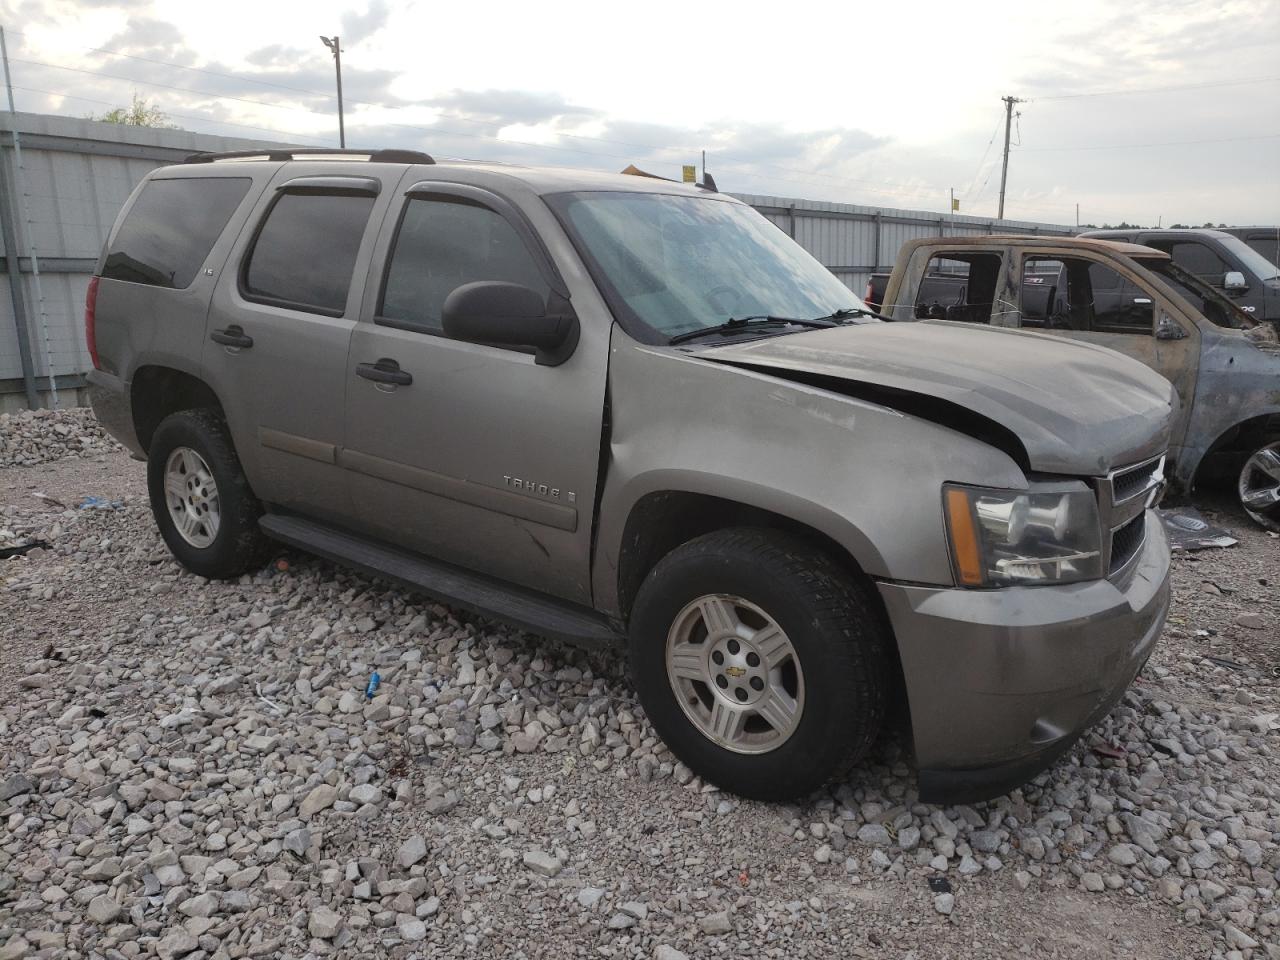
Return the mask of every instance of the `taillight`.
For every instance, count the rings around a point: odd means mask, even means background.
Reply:
[[[99,284],[99,277],[93,276],[89,281],[86,295],[85,308],[85,333],[87,346],[94,369],[101,369],[96,341],[96,302]]]

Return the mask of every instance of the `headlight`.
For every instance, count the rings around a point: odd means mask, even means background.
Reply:
[[[1099,578],[1103,575],[1099,517],[1094,493],[1078,483],[1063,483],[1025,492],[944,485],[943,495],[952,563],[957,584],[968,587],[987,587],[1020,584],[1059,584]]]

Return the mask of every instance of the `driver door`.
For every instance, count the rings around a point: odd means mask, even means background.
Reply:
[[[466,282],[492,280],[519,283],[547,297],[572,295],[523,209],[497,193],[468,184],[426,181],[413,185],[396,200],[375,252],[370,291],[352,337],[347,372],[344,463],[361,528],[376,537],[455,564],[580,603],[590,603],[591,534],[602,432],[610,320],[591,311],[592,297],[573,300],[582,327],[574,354],[557,366],[538,365],[532,352],[452,339],[443,332],[440,309],[450,293]],[[397,370],[399,383],[367,378],[373,366]],[[548,211],[533,211],[549,220],[541,229],[559,229]]]

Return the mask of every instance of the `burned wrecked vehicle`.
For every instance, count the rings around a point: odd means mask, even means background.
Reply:
[[[933,238],[909,242],[903,247],[885,291],[883,311],[896,320],[931,318],[1034,330],[1047,336],[1102,345],[1140,360],[1172,381],[1181,402],[1169,450],[1170,489],[1187,494],[1199,483],[1220,478],[1232,480],[1242,506],[1262,525],[1280,530],[1280,349],[1273,326],[1259,323],[1220,292],[1173,261],[1169,253],[1147,247],[1098,239],[1011,237]]]

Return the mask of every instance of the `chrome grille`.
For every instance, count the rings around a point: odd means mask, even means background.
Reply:
[[[1166,457],[1162,455],[1146,461],[1117,469],[1098,481],[1099,510],[1104,529],[1109,534],[1104,538],[1105,564],[1109,577],[1114,577],[1122,573],[1140,552],[1145,540],[1145,511],[1159,500],[1165,484],[1164,467]]]
[[[1124,569],[1127,565],[1138,553],[1145,539],[1145,529],[1146,519],[1144,515],[1139,515],[1113,532],[1111,536],[1111,550],[1108,574],[1113,575]]]
[[[1165,458],[1162,456],[1141,464],[1114,472],[1110,475],[1113,504],[1120,504],[1140,495],[1163,482],[1163,468]]]

